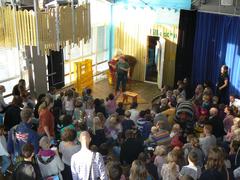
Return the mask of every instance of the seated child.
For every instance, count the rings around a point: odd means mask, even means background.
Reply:
[[[163,129],[159,128],[155,126],[154,125],[151,129],[151,132],[148,138],[144,143],[147,145],[162,145],[169,144],[170,142],[170,137],[169,132]]]
[[[157,168],[159,178],[161,179],[161,172],[163,164],[167,163],[166,162],[167,148],[163,145],[159,146],[158,145],[155,149],[154,154],[156,156],[154,160],[154,164]]]
[[[83,122],[84,120],[85,113],[84,112],[83,104],[80,98],[77,98],[75,104],[75,106],[73,114],[73,120],[76,121]]]
[[[121,166],[118,162],[110,161],[109,163],[108,161],[106,168],[107,168],[107,172],[109,179],[110,180],[126,180],[125,176],[123,174],[123,170]]]
[[[106,105],[105,103],[108,115],[110,115],[116,112],[117,106],[116,101],[118,96],[115,97],[112,93],[110,94],[109,95],[106,100]]]
[[[75,129],[75,126],[73,125],[72,116],[70,115],[64,115],[62,120],[62,124],[61,133],[62,135],[64,133],[65,129],[70,128],[71,129]]]
[[[203,134],[203,128],[206,121],[208,117],[208,110],[203,108],[201,108],[199,115],[198,121],[196,123],[194,129],[195,130],[198,137],[199,137],[202,132]]]
[[[204,132],[203,137],[200,137],[199,139],[201,148],[203,151],[206,158],[208,155],[208,153],[209,149],[215,146],[216,146],[216,138],[213,134],[212,136],[212,126],[208,124],[207,123],[204,127]]]
[[[173,151],[172,151],[168,153],[167,159],[167,163],[162,165],[161,175],[163,180],[177,180],[177,179],[179,172],[179,167],[177,163],[178,159],[177,154]]]
[[[123,108],[123,104],[124,103],[120,102],[118,104],[117,110],[116,108],[116,113],[117,111],[118,115],[123,115],[123,117],[125,113],[125,109]]]
[[[195,180],[199,179],[201,175],[201,169],[198,165],[197,167],[198,158],[198,154],[192,151],[188,154],[188,163],[190,163],[186,166],[183,166],[179,174],[180,177],[185,175],[189,175],[190,176]]]
[[[181,128],[179,124],[174,124],[170,135],[171,139],[171,145],[174,149],[174,147],[180,147],[180,149],[183,145],[183,142],[181,140]]]

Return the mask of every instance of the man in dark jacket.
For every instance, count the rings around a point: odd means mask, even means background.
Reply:
[[[11,104],[7,109],[5,113],[4,120],[4,126],[6,131],[8,131],[13,127],[21,122],[21,118],[20,115],[21,110],[20,108],[22,105],[23,100],[22,99],[20,96],[14,96],[14,97]]]
[[[33,113],[31,109],[29,108],[24,108],[21,112],[21,117],[22,121],[20,124],[13,127],[8,134],[8,140],[7,144],[9,153],[13,155],[16,157],[20,155],[21,151],[23,145],[29,143],[33,145],[34,147],[34,153],[37,154],[39,149],[39,145],[38,143],[39,137],[37,133],[31,129],[31,122]]]
[[[143,146],[142,142],[134,137],[134,135],[133,130],[127,130],[125,134],[126,139],[124,143],[122,144],[120,154],[120,160],[122,164],[131,164],[138,156],[141,151],[142,153],[144,149]]]
[[[212,125],[213,128],[212,133],[218,140],[221,140],[225,134],[224,128],[223,121],[222,119],[218,117],[218,109],[214,107],[209,110],[209,112],[210,116],[206,123]]]

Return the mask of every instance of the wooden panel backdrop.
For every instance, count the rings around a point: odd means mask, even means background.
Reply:
[[[152,25],[154,26],[149,25],[131,22],[125,22],[121,21],[115,24],[114,44],[114,49],[122,49],[125,54],[132,55],[136,57],[138,61],[135,68],[134,72],[133,79],[137,80],[144,81],[145,62],[145,58],[147,53],[147,36],[152,35],[163,36],[166,40],[165,53],[165,57],[163,83],[172,86],[174,85],[175,63],[176,51],[176,46],[177,40],[178,30],[177,26],[171,25],[173,26],[165,25]]]

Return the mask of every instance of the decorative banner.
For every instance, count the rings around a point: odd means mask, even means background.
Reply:
[[[160,36],[171,41],[172,42],[177,43],[178,31],[178,27],[173,25],[159,24],[155,24],[150,30],[150,34],[154,36]]]

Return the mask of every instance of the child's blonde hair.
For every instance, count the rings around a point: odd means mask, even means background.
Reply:
[[[167,154],[167,150],[166,146],[162,145],[158,146],[155,148],[154,155],[159,156],[163,156]]]
[[[173,125],[172,130],[173,131],[180,131],[181,128],[179,124],[178,125],[177,123]]]
[[[208,131],[210,133],[212,133],[212,125],[208,124],[205,124],[204,127],[204,129]]]
[[[237,117],[233,119],[233,123],[235,127],[236,126],[239,124],[240,121],[240,118]]]
[[[240,129],[238,128],[239,129],[235,129],[233,132],[233,139],[237,141],[240,141]]]
[[[155,126],[154,125],[151,129],[151,133],[154,134],[158,132],[158,128]]]
[[[199,147],[200,146],[199,143],[199,139],[195,137],[193,137],[190,142],[191,143],[193,147]]]
[[[170,151],[167,156],[167,161],[171,170],[173,171],[171,172],[176,174],[177,172],[177,166],[178,156],[176,152],[177,151],[172,150],[174,151]]]

